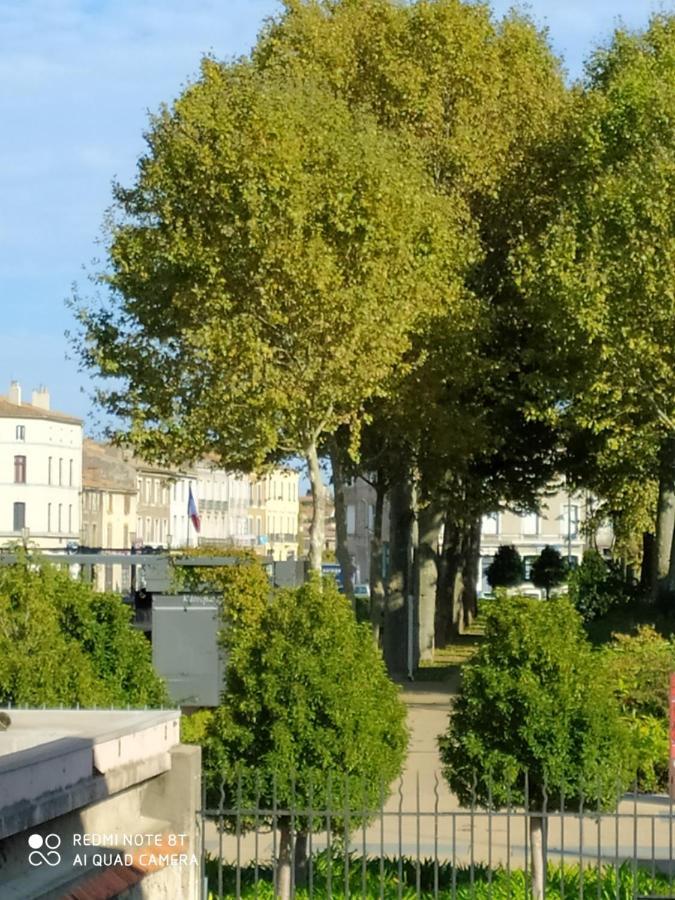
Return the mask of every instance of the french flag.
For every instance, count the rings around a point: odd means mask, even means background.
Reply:
[[[190,486],[189,489],[188,510],[187,508],[188,515],[192,522],[195,530],[198,534],[200,531],[201,521],[197,505]]]

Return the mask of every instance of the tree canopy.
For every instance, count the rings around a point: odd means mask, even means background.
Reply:
[[[358,423],[365,401],[379,394],[425,317],[451,311],[462,290],[460,275],[472,258],[472,227],[464,207],[435,193],[416,149],[385,132],[367,112],[351,110],[346,103],[307,79],[282,79],[243,63],[228,65],[205,59],[200,79],[152,120],[136,183],[129,189],[117,185],[107,242],[110,270],[100,278],[110,290],[99,306],[84,302],[79,312],[82,329],[80,348],[85,363],[116,382],[98,395],[105,408],[130,423],[126,435],[145,457],[178,460],[213,451],[229,467],[252,471],[271,460],[299,453],[308,459],[314,496],[321,494],[317,450],[322,438],[344,422]],[[312,560],[316,566],[321,545],[312,540]]]

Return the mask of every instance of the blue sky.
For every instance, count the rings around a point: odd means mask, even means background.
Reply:
[[[21,381],[25,395],[41,382],[50,387],[53,407],[85,417],[93,431],[88,380],[66,356],[68,347],[64,333],[73,323],[64,303],[75,281],[86,290],[84,268],[98,255],[96,241],[114,177],[129,183],[142,148],[148,112],[173,99],[198,70],[200,57],[208,51],[222,59],[248,52],[264,19],[280,9],[274,0],[105,0],[0,0],[0,322],[0,393],[6,393],[11,378]],[[533,0],[526,7],[539,22],[548,26],[555,50],[563,56],[571,77],[581,74],[582,61],[592,47],[608,38],[619,17],[630,26],[643,26],[653,11],[664,6],[647,0]],[[505,0],[493,0],[498,16],[514,4]]]

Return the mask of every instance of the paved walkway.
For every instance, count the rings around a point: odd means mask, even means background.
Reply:
[[[402,854],[451,860],[468,866],[471,862],[508,865],[514,868],[524,866],[528,844],[527,823],[523,813],[491,814],[461,809],[442,776],[436,737],[446,730],[452,694],[457,681],[445,683],[419,682],[402,684],[411,735],[408,757],[402,779],[393,786],[382,816],[363,831],[352,834],[352,850],[374,856]],[[648,863],[659,859],[661,868],[667,867],[673,856],[675,832],[671,815],[673,811],[668,799],[639,797],[637,802],[626,798],[619,806],[618,814],[597,819],[587,817],[582,820],[577,815],[553,816],[549,821],[549,860],[576,863],[595,862],[599,857],[607,861],[636,857]],[[239,844],[239,857],[243,863],[256,856],[255,838],[249,834]],[[273,851],[273,838],[268,833],[259,835],[257,850],[259,860],[269,859]],[[223,857],[233,862],[237,857],[237,841],[227,836],[223,841]],[[219,843],[216,829],[210,824],[207,829],[207,850],[217,851]],[[315,835],[315,846],[325,847],[326,835]]]

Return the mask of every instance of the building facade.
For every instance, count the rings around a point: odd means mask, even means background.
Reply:
[[[355,571],[354,584],[369,584],[370,576],[371,543],[374,531],[375,517],[376,492],[369,482],[358,476],[349,482],[344,489],[346,516],[347,544]],[[385,497],[382,526],[383,556],[383,563],[386,573],[389,542],[389,503]]]
[[[216,460],[203,460],[195,466],[197,498],[201,524],[199,543],[226,547],[253,548],[255,543],[250,512],[251,483],[249,476],[231,472],[218,468]]]
[[[250,481],[250,515],[255,547],[260,554],[277,561],[295,559],[299,558],[298,534],[300,525],[299,474],[293,469],[279,467]]]
[[[137,509],[134,545],[158,548],[169,546],[171,534],[170,527],[170,493],[174,473],[167,468],[145,462],[136,457],[131,457],[129,461],[134,465],[136,473],[137,493]]]
[[[66,548],[68,544],[80,542],[80,502],[82,467],[82,420],[50,409],[50,394],[44,387],[32,392],[31,404],[23,402],[21,386],[13,381],[8,395],[0,399],[0,546],[22,540],[43,549]]]
[[[593,536],[588,534],[585,524],[590,517],[596,504],[593,497],[589,493],[569,491],[563,486],[551,486],[550,492],[543,497],[538,513],[518,513],[507,510],[482,517],[481,544],[478,584],[479,595],[492,591],[485,574],[500,545],[514,545],[524,561],[526,579],[522,586],[523,591],[539,596],[541,592],[530,583],[530,567],[546,545],[553,547],[574,567],[579,564],[586,549],[593,545],[606,554],[612,551],[613,535],[610,526],[600,527]]]
[[[128,453],[119,448],[85,438],[83,446],[82,533],[81,543],[87,547],[120,552],[130,552],[137,523],[137,482],[135,469],[128,460]],[[99,590],[126,592],[131,588],[129,566],[107,565],[95,567],[94,580],[95,587]]]

